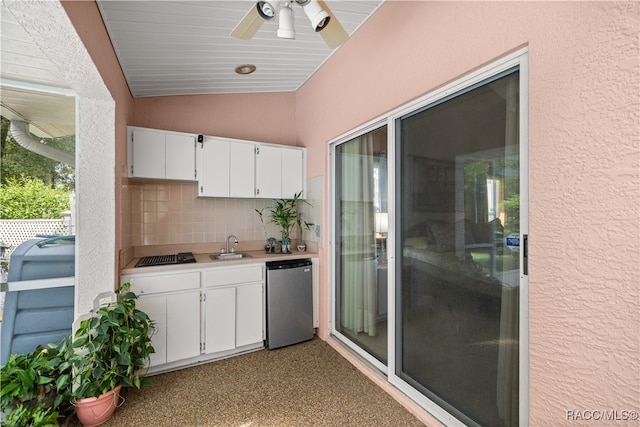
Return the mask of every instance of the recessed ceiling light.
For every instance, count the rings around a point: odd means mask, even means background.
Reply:
[[[244,64],[235,68],[235,71],[237,74],[244,75],[250,74],[256,71],[256,66],[252,64]]]

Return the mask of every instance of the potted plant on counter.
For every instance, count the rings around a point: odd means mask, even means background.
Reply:
[[[270,208],[270,213],[271,221],[281,228],[282,240],[282,252],[290,252],[291,234],[292,229],[297,225],[300,227],[306,223],[302,221],[299,206],[300,202],[309,204],[306,200],[301,199],[302,191],[293,195],[295,196],[290,199],[277,199],[274,207]],[[309,223],[310,228],[313,224]]]
[[[85,426],[102,424],[111,417],[120,399],[119,394],[122,387],[139,387],[152,384],[150,380],[141,375],[150,355],[155,352],[150,336],[154,326],[148,315],[136,308],[136,295],[130,291],[130,283],[124,283],[116,293],[116,300],[98,308],[94,315],[82,321],[74,336],[73,345],[74,354],[70,358],[75,369],[74,386],[72,398],[79,419]]]
[[[263,230],[266,242],[264,246],[266,252],[274,252],[276,245],[276,239],[272,237],[267,237],[267,232],[266,225],[264,219],[264,209],[266,208],[258,209],[256,207],[255,211],[258,215],[263,227]]]
[[[310,231],[310,230],[315,224],[307,221],[303,221],[301,216],[302,215],[298,214],[296,221],[299,233],[299,241],[297,247],[299,251],[306,251],[306,243],[304,239],[304,230]]]
[[[275,201],[275,206],[270,209],[271,221],[280,228],[282,240],[282,252],[288,252],[287,247],[287,242],[290,242],[290,234],[294,224],[295,224],[295,216],[296,208],[295,199],[279,199]]]

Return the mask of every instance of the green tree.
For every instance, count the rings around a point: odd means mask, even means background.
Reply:
[[[42,156],[27,150],[15,142],[9,131],[10,121],[2,116],[0,131],[1,155],[0,166],[0,183],[4,184],[12,180],[20,180],[25,176],[37,178],[51,187],[62,187],[71,192],[75,186],[74,168],[70,166]],[[75,153],[75,135],[60,138],[42,139],[44,143],[71,153]]]
[[[0,219],[51,219],[60,218],[63,211],[69,210],[70,206],[69,197],[69,191],[62,188],[53,188],[38,179],[22,177],[20,180],[12,178],[6,183],[0,183]]]

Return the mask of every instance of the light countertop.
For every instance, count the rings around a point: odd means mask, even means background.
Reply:
[[[213,253],[193,253],[196,259],[195,263],[174,264],[161,266],[152,266],[135,268],[135,264],[139,261],[140,258],[134,258],[121,270],[121,274],[135,274],[179,270],[187,270],[191,269],[248,264],[291,259],[296,259],[313,258],[318,256],[317,252],[307,250],[302,252],[295,250],[288,254],[282,253],[267,253],[263,250],[257,250],[253,251],[238,251],[249,255],[250,257],[228,260],[214,260],[209,256],[218,254],[217,252]]]

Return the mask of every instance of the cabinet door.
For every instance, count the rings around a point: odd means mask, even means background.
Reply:
[[[282,160],[281,149],[277,147],[265,145],[260,145],[258,153],[256,155],[256,196],[260,198],[281,198],[282,194],[281,183],[281,176]]]
[[[255,197],[255,144],[248,142],[230,142],[229,177],[230,181],[229,192],[229,197]]]
[[[156,178],[165,179],[165,133],[161,131],[134,128],[132,131],[132,142],[131,176],[145,178]]]
[[[167,323],[166,300],[166,296],[161,294],[155,295],[140,295],[136,303],[136,307],[147,314],[154,323],[154,328],[151,340],[156,352],[150,355],[149,366],[157,366],[167,363]]]
[[[195,143],[194,136],[189,134],[167,133],[165,142],[166,150],[165,175],[165,179],[186,180],[195,180]]]
[[[260,282],[243,285],[239,285],[236,289],[236,308],[237,312],[236,321],[236,347],[262,342],[264,338],[263,333],[263,284]]]
[[[302,191],[304,187],[304,163],[303,150],[299,149],[286,148],[282,148],[282,198],[293,198],[294,195]]]
[[[206,290],[205,333],[205,353],[208,354],[228,350],[233,350],[235,347],[236,315],[236,289],[232,287],[224,288],[211,288]]]
[[[191,291],[187,292],[167,295],[167,355],[166,353],[167,363],[179,360],[198,356],[200,353],[200,291]]]
[[[198,143],[196,150],[197,166],[198,192],[199,196],[218,197],[229,197],[229,173],[230,143],[224,140],[213,138],[205,138],[203,143]]]

